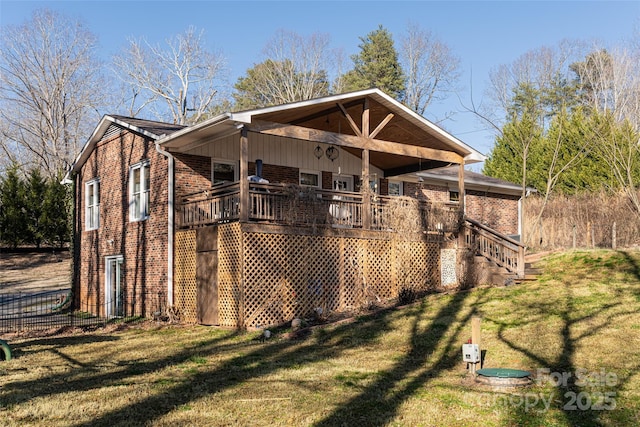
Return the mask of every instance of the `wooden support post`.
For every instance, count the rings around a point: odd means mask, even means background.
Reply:
[[[369,149],[363,149],[362,156],[362,186],[361,191],[363,195],[362,218],[362,227],[365,231],[370,229],[371,203],[370,196],[369,171]]]
[[[481,318],[477,316],[473,316],[471,320],[472,332],[471,341],[472,339],[472,344],[477,344],[480,356],[480,368],[482,368],[483,361],[482,358],[481,335]],[[476,368],[476,364],[474,363],[472,369],[475,374]]]
[[[248,169],[248,134],[246,128],[243,128],[241,132],[240,141],[240,190],[239,195],[240,199],[239,220],[242,222],[247,222],[249,218],[249,192]]]
[[[465,210],[465,189],[464,174],[464,170],[465,162],[463,157],[459,166],[458,180],[459,198],[459,208],[462,215],[464,216]]]

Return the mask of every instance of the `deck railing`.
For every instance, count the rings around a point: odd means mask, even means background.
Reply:
[[[525,246],[521,243],[506,236],[476,221],[466,218],[463,230],[463,235],[465,244],[479,255],[483,256],[509,271],[516,274],[519,277],[524,277],[525,267]]]
[[[249,192],[248,217],[250,221],[263,221],[272,223],[294,225],[310,225],[327,224],[335,227],[356,228],[363,227],[364,198],[362,193],[322,189],[289,184],[250,183]],[[458,205],[435,204],[408,197],[384,196],[375,195],[369,200],[370,217],[370,230],[393,230],[398,228],[398,209],[405,209],[404,218],[408,221],[414,221],[417,229],[433,231],[457,231],[460,225]],[[240,219],[240,184],[236,182],[216,186],[204,191],[184,196],[177,208],[178,227],[187,228],[233,221]]]
[[[231,221],[239,219],[239,183],[226,183],[213,187],[208,190],[191,194],[184,196],[177,209],[178,227],[199,226]]]

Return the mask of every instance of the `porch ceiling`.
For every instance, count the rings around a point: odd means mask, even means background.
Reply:
[[[430,148],[449,151],[454,151],[460,154],[468,154],[461,151],[459,147],[453,147],[443,141],[441,136],[429,132],[404,116],[377,101],[369,97],[370,127],[372,132],[392,112],[393,117],[380,131],[375,137],[377,139]],[[268,122],[283,123],[345,135],[357,136],[336,101],[308,105],[292,110],[270,112],[254,116],[254,119]],[[362,129],[362,117],[364,109],[364,97],[341,104],[353,120],[358,129]]]
[[[248,125],[249,132],[257,132],[337,145],[356,156],[361,157],[363,148],[370,149],[370,163],[385,171],[385,176],[394,176],[457,163],[464,157],[466,164],[484,161],[483,155],[383,93],[376,89],[353,93],[242,112],[225,114],[170,136],[159,142],[170,151],[184,151],[194,147],[237,132],[242,127]],[[368,127],[365,120],[368,103]]]

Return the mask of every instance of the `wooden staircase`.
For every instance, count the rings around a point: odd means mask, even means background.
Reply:
[[[540,272],[534,266],[534,262],[528,262],[525,258],[525,246],[521,243],[490,228],[476,221],[465,218],[461,234],[462,244],[474,252],[474,281],[478,284],[510,285],[535,280]]]

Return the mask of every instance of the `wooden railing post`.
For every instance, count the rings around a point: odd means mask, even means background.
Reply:
[[[518,251],[518,260],[517,274],[520,278],[525,276],[525,246],[519,246]]]

